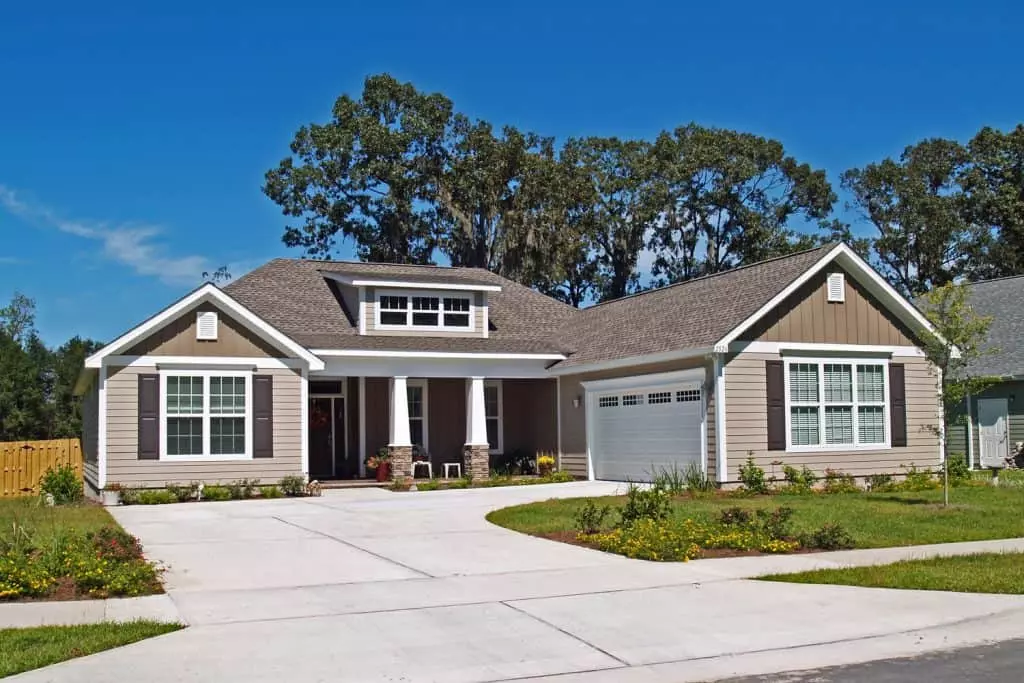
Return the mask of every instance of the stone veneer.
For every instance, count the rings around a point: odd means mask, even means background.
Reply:
[[[468,476],[473,480],[480,480],[489,478],[490,465],[489,447],[485,445],[481,446],[477,445],[465,445],[463,449],[463,466],[464,474]]]
[[[391,457],[391,464],[392,478],[396,480],[403,480],[412,476],[412,452],[413,450],[411,446],[388,446]]]

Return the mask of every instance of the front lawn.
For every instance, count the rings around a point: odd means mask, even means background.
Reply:
[[[1024,594],[1024,553],[988,553],[962,556],[903,561],[887,565],[810,571],[801,573],[766,576],[762,580],[816,584],[832,584],[868,587],[984,593]]]
[[[1024,489],[1017,487],[997,488],[975,485],[955,488],[951,494],[952,506],[943,509],[941,490],[907,492],[788,495],[738,497],[721,492],[705,497],[676,497],[671,500],[668,522],[681,524],[686,520],[711,525],[718,521],[723,510],[736,507],[752,510],[771,510],[786,506],[793,510],[791,524],[795,532],[812,532],[827,524],[839,524],[852,538],[857,549],[1019,537],[1024,537]],[[561,499],[510,507],[490,513],[486,519],[497,525],[525,533],[563,540],[575,538],[575,516],[591,500],[598,506],[609,505],[614,509],[601,526],[605,530],[611,529],[627,497],[619,496],[592,499]]]
[[[179,630],[183,626],[146,621],[123,623],[105,623],[71,626],[49,626],[30,628],[0,630],[0,677],[4,677],[139,641],[148,638]]]
[[[158,570],[144,559],[138,541],[123,530],[103,507],[85,502],[51,507],[43,504],[41,498],[0,499],[0,600],[103,598],[114,596],[134,596],[161,592]]]

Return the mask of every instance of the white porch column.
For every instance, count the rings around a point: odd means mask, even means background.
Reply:
[[[394,447],[412,447],[409,426],[407,384],[407,379],[404,375],[391,378],[391,392],[389,446]]]
[[[484,377],[472,377],[467,380],[466,425],[466,446],[488,446],[486,424],[486,412],[484,390]]]

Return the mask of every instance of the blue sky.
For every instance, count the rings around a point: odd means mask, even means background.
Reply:
[[[201,271],[228,263],[236,276],[273,256],[301,255],[280,243],[285,219],[260,190],[263,173],[281,160],[298,125],[327,119],[335,97],[346,92],[358,95],[364,76],[385,70],[426,90],[444,92],[465,113],[559,137],[578,135],[655,136],[660,130],[693,121],[776,137],[799,159],[826,169],[835,186],[842,170],[899,153],[904,146],[929,135],[967,139],[983,124],[1008,129],[1022,120],[1024,58],[1019,41],[1024,9],[1013,2],[709,3],[653,2],[374,2],[208,2],[7,3],[0,31],[0,302],[18,289],[38,301],[38,325],[46,341],[57,344],[75,333],[107,341],[199,284]]]

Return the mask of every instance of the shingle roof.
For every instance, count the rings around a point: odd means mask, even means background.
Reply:
[[[1015,276],[968,285],[968,301],[977,314],[993,317],[986,346],[994,351],[972,364],[970,369],[973,374],[1011,376],[1024,375],[1024,289],[1024,276]]]
[[[674,350],[710,347],[819,261],[835,245],[828,245],[603,303],[583,310],[580,315],[568,320],[558,335],[560,345],[571,352],[570,358],[558,364],[558,368]]]
[[[227,285],[225,291],[266,321],[308,348],[517,353],[558,353],[562,351],[552,332],[580,312],[571,307],[483,269],[338,262],[295,259],[275,259]],[[488,293],[490,329],[488,339],[417,336],[360,336],[356,325],[348,318],[322,272],[326,270],[364,275],[381,275],[393,278],[434,278],[466,283],[499,285],[502,291]]]

